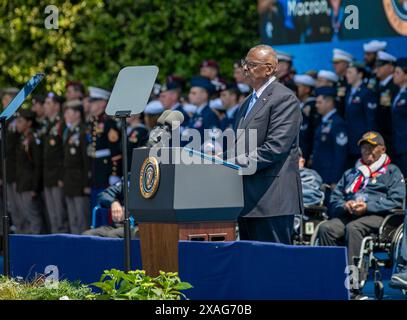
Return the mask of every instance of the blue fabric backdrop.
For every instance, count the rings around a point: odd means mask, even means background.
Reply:
[[[194,242],[180,241],[179,246],[179,268],[181,280],[190,282],[194,288],[185,292],[190,299],[348,299],[348,293],[344,285],[345,279],[346,249],[338,247],[311,247],[289,246],[267,243],[243,241],[237,242]],[[10,261],[12,275],[30,279],[37,273],[43,274],[47,265],[57,265],[60,279],[79,280],[84,283],[90,283],[98,281],[103,270],[113,268],[123,269],[123,240],[93,237],[68,235],[48,235],[38,236],[12,235],[10,241]],[[132,240],[132,267],[141,269],[140,245],[138,240]]]

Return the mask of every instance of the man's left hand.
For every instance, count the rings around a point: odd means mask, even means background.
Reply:
[[[364,202],[357,202],[354,207],[353,210],[354,214],[358,216],[361,216],[366,213],[367,209],[367,204]]]

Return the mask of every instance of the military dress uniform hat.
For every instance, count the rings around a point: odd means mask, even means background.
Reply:
[[[364,142],[366,142],[370,144],[375,146],[378,145],[385,146],[385,142],[384,139],[380,133],[373,131],[368,131],[370,132],[366,132],[358,142],[358,146],[359,146]]]
[[[6,94],[15,95],[19,92],[19,89],[14,87],[7,87],[9,88],[4,88],[0,90],[0,96],[2,96]]]
[[[109,100],[110,96],[111,93],[108,91],[104,89],[96,87],[89,87],[89,99],[92,100]]]
[[[364,52],[369,53],[375,53],[379,51],[385,50],[386,46],[387,46],[387,42],[385,41],[372,40],[372,41],[363,44],[363,46]]]
[[[321,87],[316,89],[315,92],[316,96],[320,96],[320,95],[324,96],[331,97],[335,98],[337,94],[337,89],[333,87],[332,87],[324,86],[326,87]]]
[[[196,76],[191,79],[191,87],[199,87],[204,89],[208,91],[209,94],[216,92],[216,88],[208,78],[201,76]]]
[[[376,66],[382,66],[386,64],[393,64],[396,62],[397,58],[394,56],[388,53],[383,51],[380,51],[377,53]]]
[[[397,58],[396,65],[396,66],[401,68],[405,74],[406,72],[407,74],[407,57],[403,57],[398,59]]]
[[[315,79],[309,75],[305,74],[301,75],[296,75],[294,76],[294,80],[295,84],[299,85],[303,85],[311,87],[314,87],[316,83]]]
[[[337,62],[341,61],[352,62],[353,60],[353,55],[348,52],[345,51],[340,49],[335,48],[334,50],[333,48],[333,62]]]
[[[339,79],[337,75],[333,72],[328,70],[320,70],[317,75],[317,78],[320,78],[325,79],[332,82],[337,82]]]
[[[215,69],[219,71],[219,64],[214,60],[205,60],[201,63],[200,68],[206,67],[210,67]]]
[[[161,86],[160,91],[163,92],[169,91],[172,90],[182,90],[182,86],[181,83],[174,81],[170,81],[172,82],[167,82],[167,83]]]

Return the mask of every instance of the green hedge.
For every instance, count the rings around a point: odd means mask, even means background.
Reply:
[[[67,80],[79,79],[87,85],[95,85],[111,88],[117,74],[121,67],[128,65],[157,64],[160,69],[159,80],[164,80],[166,75],[173,73],[188,77],[197,73],[200,62],[204,59],[215,59],[220,62],[223,77],[231,77],[233,61],[242,57],[248,48],[259,41],[258,28],[257,1],[251,0],[113,0],[60,1],[38,0],[2,0],[0,4],[0,68],[0,87],[20,84],[37,71],[43,71],[47,74],[45,89],[61,93]],[[44,27],[44,20],[48,15],[44,11],[48,4],[56,5],[59,10],[59,30],[49,30]]]

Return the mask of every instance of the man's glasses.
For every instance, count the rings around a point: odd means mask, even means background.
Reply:
[[[267,63],[259,62],[249,61],[245,59],[241,59],[240,63],[243,68],[246,67],[249,69],[251,69],[255,68],[260,65],[267,65],[272,66],[272,64],[271,63]]]

